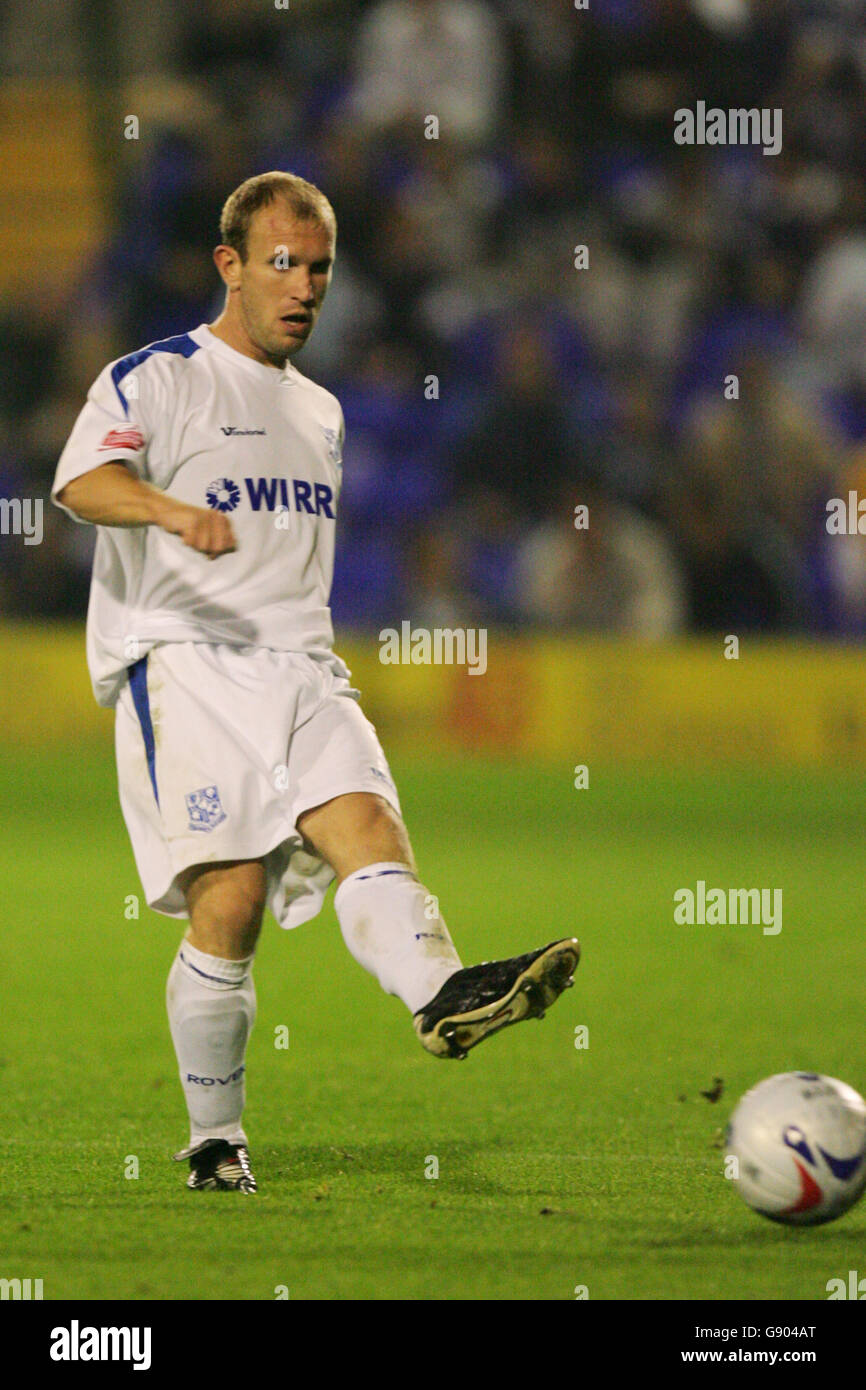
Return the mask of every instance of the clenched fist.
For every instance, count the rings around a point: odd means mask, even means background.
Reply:
[[[56,499],[82,519],[99,525],[126,526],[156,525],[181,539],[184,544],[213,560],[237,549],[232,524],[223,513],[182,502],[137,477],[122,460],[111,460],[73,479],[58,492]]]
[[[179,537],[184,544],[213,560],[223,554],[235,551],[237,547],[232,524],[224,513],[179,502],[172,502],[164,511],[160,524],[164,530]]]

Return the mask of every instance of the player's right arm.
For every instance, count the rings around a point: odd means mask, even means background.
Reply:
[[[56,500],[81,520],[100,525],[126,527],[154,525],[180,538],[184,544],[212,559],[237,549],[231,522],[223,513],[181,502],[135,475],[123,460],[110,460],[72,479],[56,492]]]
[[[219,511],[189,504],[169,495],[166,489],[172,472],[154,468],[151,452],[157,425],[170,416],[175,369],[185,359],[162,352],[152,354],[145,349],[134,366],[118,372],[118,364],[109,364],[94,382],[59,461],[51,495],[53,500],[75,519],[107,527],[157,527],[179,538],[183,544],[212,559],[237,549],[231,521]],[[162,459],[171,458],[163,437]],[[122,366],[135,359],[122,359]]]

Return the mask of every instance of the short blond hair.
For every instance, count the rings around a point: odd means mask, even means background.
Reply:
[[[284,171],[273,171],[248,178],[230,194],[223,207],[220,220],[220,232],[222,243],[236,250],[242,262],[246,261],[248,252],[247,239],[251,218],[261,208],[271,204],[279,198],[284,199],[294,215],[300,220],[313,222],[326,228],[336,238],[336,217],[330,201],[314,184],[294,174]]]

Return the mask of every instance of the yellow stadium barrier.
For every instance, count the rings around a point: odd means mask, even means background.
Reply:
[[[458,665],[383,664],[375,638],[337,641],[388,753],[428,755],[447,753],[534,757],[546,761],[647,761],[689,765],[735,762],[813,764],[866,764],[866,653],[856,647],[742,639],[738,659],[726,659],[724,637],[653,647],[606,638],[522,638],[490,632],[485,673],[477,676]],[[7,746],[111,744],[113,720],[93,702],[85,662],[83,631],[80,627],[0,625],[0,716]]]

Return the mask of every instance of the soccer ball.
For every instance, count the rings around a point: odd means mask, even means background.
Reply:
[[[833,1220],[850,1209],[866,1187],[866,1102],[852,1087],[831,1077],[805,1072],[777,1074],[757,1084],[743,1096],[730,1117],[726,1139],[728,1156],[737,1159],[732,1181],[747,1204],[770,1219],[792,1225],[815,1225]]]

